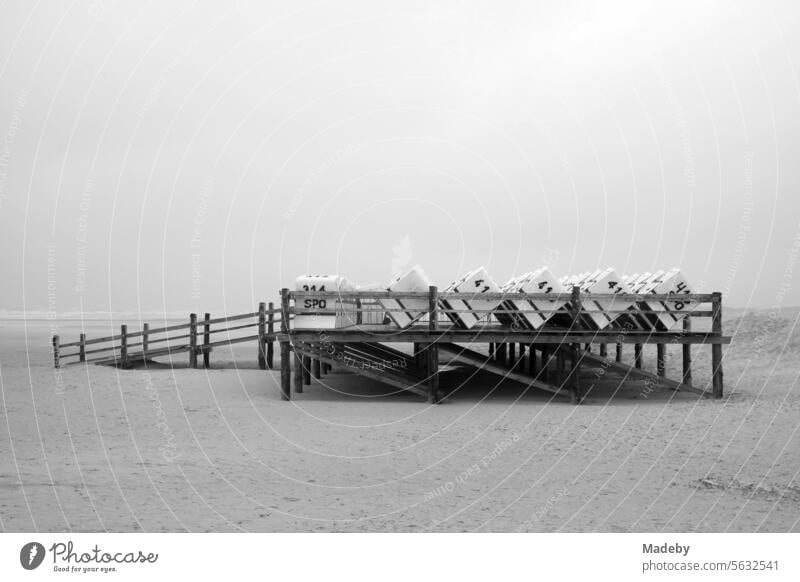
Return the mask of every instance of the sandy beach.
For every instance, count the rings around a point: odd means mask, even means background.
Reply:
[[[772,317],[765,310],[745,314],[728,309],[724,332],[735,337],[725,352],[725,397],[721,402],[669,391],[647,394],[640,382],[598,377],[596,370],[586,369],[584,383],[596,385],[586,403],[580,406],[483,374],[466,382],[457,372],[443,377],[443,382],[461,386],[448,402],[436,406],[342,371],[328,375],[288,403],[279,400],[278,371],[258,370],[254,344],[212,353],[212,370],[189,370],[183,357],[144,369],[125,370],[95,365],[70,365],[54,370],[49,338],[55,326],[63,338],[78,337],[79,320],[0,320],[0,529],[7,531],[594,531],[607,532],[644,531],[800,531],[800,398],[797,387],[800,358],[797,308]],[[708,380],[709,348],[694,347],[696,385]],[[85,324],[88,337],[110,333],[110,322],[97,320]],[[669,348],[668,376],[678,377],[678,349]],[[645,367],[654,369],[654,347],[645,350]]]

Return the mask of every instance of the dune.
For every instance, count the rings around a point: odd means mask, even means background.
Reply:
[[[521,385],[461,370],[442,376],[456,391],[445,404],[430,407],[419,398],[343,372],[332,373],[286,403],[279,400],[278,371],[258,370],[254,345],[213,352],[211,370],[190,370],[183,358],[133,370],[91,365],[70,365],[53,370],[50,337],[55,329],[65,337],[77,336],[80,320],[10,317],[0,319],[0,452],[0,527],[5,531],[643,531],[800,531],[800,399],[797,388],[800,354],[797,308],[779,312],[726,310],[725,332],[735,338],[724,354],[726,396],[721,402],[672,391],[647,392],[642,382],[626,381],[586,369],[584,383],[594,386],[585,404],[577,407]],[[695,384],[708,382],[709,349],[695,347]],[[90,337],[113,329],[107,317],[84,322]],[[669,346],[667,373],[676,378],[680,369],[679,348]],[[646,347],[645,367],[654,369],[655,349]]]

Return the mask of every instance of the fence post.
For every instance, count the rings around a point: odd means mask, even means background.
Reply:
[[[127,329],[127,325],[122,323],[121,328],[121,333],[120,356],[121,364],[123,367],[127,367],[128,363],[127,342],[128,344]]]
[[[713,398],[718,399],[723,397],[723,380],[722,357],[722,345],[715,342],[712,346],[712,380]],[[722,294],[718,292],[712,293],[712,335],[716,338],[722,337]]]
[[[264,302],[260,302],[258,308],[258,365],[261,370],[266,370],[266,365],[265,349],[266,345],[266,305]]]
[[[438,298],[438,290],[437,286],[429,286],[429,334],[434,341],[428,343],[428,349],[428,402],[432,404],[438,402],[439,378],[439,369],[438,346],[435,340],[438,327],[438,314],[437,310]]]
[[[52,339],[53,350],[54,364],[54,368],[60,368],[60,342],[59,335],[54,335]]]
[[[86,343],[85,345],[86,337],[85,333],[81,333],[79,337],[80,341],[79,352],[79,362],[85,362],[86,358],[86,353],[85,355],[86,347]]]
[[[281,365],[281,399],[287,401],[291,400],[290,386],[291,382],[290,371],[290,346],[288,338],[289,328],[289,291],[286,287],[281,290],[281,319],[280,323],[281,333],[280,349]]]
[[[269,369],[273,369],[274,353],[274,305],[271,301],[268,305],[267,341],[266,356],[266,364]]]
[[[657,344],[657,375],[661,377],[665,377],[666,359],[666,348],[665,344]]]
[[[191,368],[197,368],[197,315],[194,313],[190,313],[190,323],[189,330],[190,334],[189,357],[189,364]]]
[[[147,352],[149,347],[148,343],[149,339],[149,323],[143,323],[142,342],[142,348],[143,358],[146,362],[147,358]]]
[[[692,371],[691,369],[692,363],[691,344],[687,343],[682,344],[683,360],[683,372],[682,383],[688,385],[692,385]],[[683,328],[684,334],[691,333],[691,320],[689,315],[686,315],[683,320]]]
[[[210,369],[210,349],[211,351],[210,342],[210,326],[211,328],[210,319],[210,313],[204,313],[204,331],[203,354],[203,364],[205,369]]]

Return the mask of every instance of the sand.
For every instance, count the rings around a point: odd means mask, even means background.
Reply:
[[[254,345],[213,353],[210,371],[187,369],[184,358],[145,370],[124,370],[94,365],[72,365],[54,371],[49,341],[55,323],[63,338],[77,337],[79,321],[0,319],[0,529],[7,531],[602,531],[800,531],[800,398],[797,385],[800,368],[800,334],[796,331],[797,310],[786,310],[775,318],[764,312],[743,314],[729,311],[724,330],[736,338],[725,354],[726,398],[720,402],[669,391],[648,394],[641,382],[620,383],[587,370],[583,381],[597,385],[582,407],[482,374],[470,380],[445,404],[431,407],[414,395],[400,394],[345,372],[331,374],[288,403],[279,400],[278,373],[257,370]],[[695,348],[696,382],[707,381],[709,348]],[[89,338],[110,331],[108,321],[94,321],[86,328]],[[675,378],[680,359],[671,356],[667,373]],[[454,373],[442,381],[456,386],[464,378]],[[648,347],[646,366],[653,369],[654,347]]]

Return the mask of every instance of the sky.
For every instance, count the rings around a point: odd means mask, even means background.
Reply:
[[[481,265],[499,282],[546,264],[559,276],[613,266],[621,275],[680,267],[697,292],[723,291],[726,306],[776,308],[800,304],[800,81],[798,75],[800,7],[789,2],[258,2],[7,1],[0,8],[0,226],[2,233],[0,311],[242,312],[270,300],[302,274],[340,274],[359,284],[381,284],[418,263],[440,287]]]

